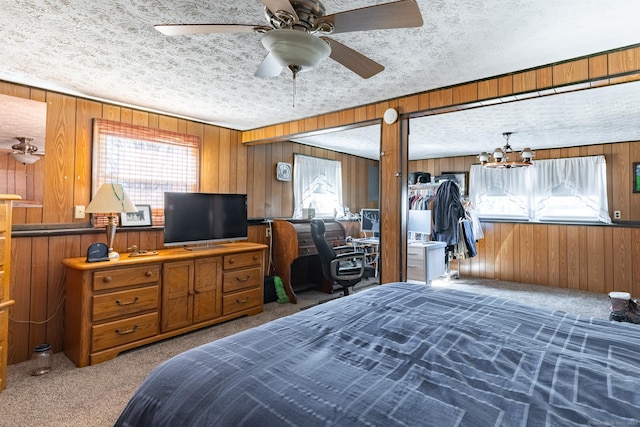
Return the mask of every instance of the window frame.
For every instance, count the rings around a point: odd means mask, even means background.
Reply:
[[[200,188],[201,143],[199,136],[186,134],[103,119],[94,119],[93,127],[92,166],[92,198],[103,183],[113,182],[121,184],[129,197],[136,204],[150,205],[152,213],[152,225],[162,225],[164,220],[164,191],[173,191],[197,192]],[[98,226],[107,220],[100,215],[96,215],[95,222]],[[109,153],[117,153],[110,158]]]

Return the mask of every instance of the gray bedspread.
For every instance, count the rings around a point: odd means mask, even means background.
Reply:
[[[392,283],[322,304],[238,334],[187,351],[158,366],[142,384],[120,416],[116,426],[539,426],[640,425],[640,325],[619,323],[534,308],[493,297],[415,284]]]

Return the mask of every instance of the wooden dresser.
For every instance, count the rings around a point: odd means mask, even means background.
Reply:
[[[16,195],[0,194],[0,392],[6,388],[8,336],[8,326],[9,308],[15,303],[10,298],[10,275],[11,247],[12,201],[21,199]]]
[[[310,220],[286,220],[276,219],[273,223],[273,238],[272,249],[275,274],[281,278],[290,302],[297,303],[295,292],[313,288],[329,293],[333,292],[333,287],[331,283],[324,279],[320,259],[311,235]],[[345,229],[341,223],[327,220],[325,226],[327,240],[334,246],[344,245],[345,239]]]
[[[66,273],[65,334],[64,341],[65,354],[79,367],[97,364],[116,357],[120,352],[245,315],[254,315],[263,311],[264,257],[267,245],[241,242],[225,244],[213,249],[190,251],[182,248],[159,250],[157,255],[132,257],[121,253],[121,259],[87,264],[85,257],[64,259]]]

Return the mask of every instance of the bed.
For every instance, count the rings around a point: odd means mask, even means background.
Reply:
[[[636,425],[640,416],[640,326],[597,319],[525,306],[500,298],[411,283],[391,283],[319,305],[226,338],[191,349],[159,365],[139,387],[117,420],[116,426],[520,426]]]

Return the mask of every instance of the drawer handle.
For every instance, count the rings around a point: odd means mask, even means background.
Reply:
[[[248,302],[250,299],[250,297],[247,297],[241,300],[239,299],[236,299],[236,303],[241,304]]]
[[[260,258],[256,255],[254,255],[253,258],[254,261],[256,261]]]
[[[120,306],[122,306],[134,304],[139,300],[139,296],[136,296],[132,301],[128,302],[123,302],[119,300],[119,299],[115,301],[116,304]]]
[[[147,277],[151,277],[153,275],[152,271],[148,270],[145,272],[145,276]]]
[[[118,335],[124,335],[129,334],[134,332],[138,329],[139,325],[137,324],[135,324],[132,329],[127,330],[123,330],[117,329],[115,330]]]
[[[245,282],[249,280],[250,278],[250,276],[248,275],[243,278],[241,277],[236,277],[236,281],[241,282]]]
[[[234,264],[235,263],[235,259],[233,258],[232,257],[229,261],[230,264]]]
[[[310,249],[309,248],[305,248],[304,251],[305,252],[310,252]]]
[[[110,276],[106,276],[103,278],[103,282],[104,282],[108,283],[112,281],[112,277]]]

